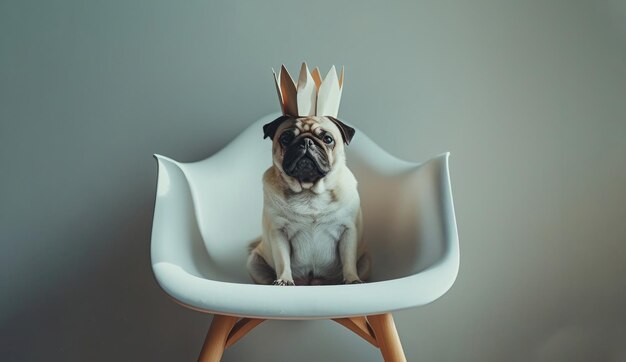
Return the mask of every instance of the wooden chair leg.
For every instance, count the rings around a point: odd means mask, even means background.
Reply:
[[[384,314],[367,316],[368,321],[374,332],[377,341],[385,362],[406,362],[406,359],[391,313],[386,313]]]
[[[229,334],[239,319],[238,317],[234,317],[216,314],[214,316],[198,360],[200,362],[219,362],[222,358]]]
[[[364,316],[360,316],[358,317],[354,317],[334,319],[332,320],[344,326],[370,343],[374,346],[378,348],[378,344],[375,337],[371,327]]]
[[[367,321],[362,317],[335,319],[335,321],[345,326],[380,349],[385,362],[407,362],[391,313],[367,316]],[[222,315],[214,315],[213,319],[198,360],[200,362],[220,362],[225,349],[233,344],[264,320],[234,317]]]
[[[254,328],[264,321],[266,321],[263,319],[243,318],[237,322],[232,329],[228,336],[227,342],[226,343],[225,348],[228,348],[233,345]]]

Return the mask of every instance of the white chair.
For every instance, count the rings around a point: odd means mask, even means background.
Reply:
[[[358,130],[347,150],[348,165],[358,180],[364,219],[364,236],[372,256],[372,280],[366,284],[348,285],[279,287],[253,284],[246,270],[247,246],[261,234],[262,190],[261,175],[271,164],[271,142],[263,139],[262,126],[279,116],[270,114],[254,123],[217,154],[201,161],[190,163],[180,163],[160,155],[155,155],[158,163],[158,181],[151,242],[152,265],[155,277],[162,289],[177,302],[186,307],[202,312],[215,314],[199,359],[203,361],[219,361],[224,351],[262,321],[269,319],[332,319],[347,327],[380,349],[385,361],[406,361],[390,312],[427,304],[442,296],[454,283],[459,268],[459,245],[448,168],[448,152],[420,164],[406,162],[389,155]]]

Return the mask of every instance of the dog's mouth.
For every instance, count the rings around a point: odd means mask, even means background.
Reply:
[[[298,144],[288,147],[285,151],[285,155],[283,161],[283,169],[286,174],[297,179],[301,182],[308,183],[313,183],[322,178],[330,171],[330,166],[326,154],[316,146],[309,142],[307,146],[304,147]]]
[[[315,162],[309,157],[305,155],[298,160],[294,165],[290,173],[290,176],[296,177],[299,181],[304,182],[314,182],[321,178],[325,176],[325,173],[320,170]]]

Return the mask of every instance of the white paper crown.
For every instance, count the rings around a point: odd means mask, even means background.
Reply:
[[[301,69],[297,85],[283,64],[277,75],[273,70],[278,95],[282,110],[284,115],[295,116],[328,116],[337,117],[339,107],[341,98],[344,75],[344,71],[343,66],[339,78],[333,65],[326,76],[322,81],[319,70],[317,67],[310,73],[306,63],[302,63]]]

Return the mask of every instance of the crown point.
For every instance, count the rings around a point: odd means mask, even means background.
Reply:
[[[344,66],[342,66],[341,71],[339,78],[339,87],[341,90],[343,86],[344,76]]]
[[[295,116],[298,115],[297,102],[297,92],[295,84],[290,74],[286,68],[284,64],[283,64],[280,71],[279,76],[280,91],[282,96],[282,99],[284,110],[285,115],[291,115]]]
[[[341,89],[334,64],[327,74],[322,83],[318,92],[317,107],[317,115],[323,115],[337,117],[341,94]]]
[[[280,86],[279,75],[278,77],[273,67],[272,69],[273,77],[274,79],[277,92],[281,108],[281,109],[284,115],[285,113],[284,101],[281,93]]]
[[[298,115],[303,116],[311,116],[316,114],[317,88],[305,62],[303,63],[301,69],[298,82],[297,91],[297,103]]]
[[[319,88],[321,85],[322,81],[319,69],[318,67],[315,67],[311,73],[313,79],[315,83],[317,89],[319,90]]]
[[[336,70],[336,69],[334,65],[332,65],[327,74],[324,80],[330,76],[332,76],[333,73],[335,77],[337,77]]]
[[[307,66],[305,62],[303,62],[300,70],[298,82],[298,90],[299,90],[305,86],[307,81],[310,77],[310,74]]]

